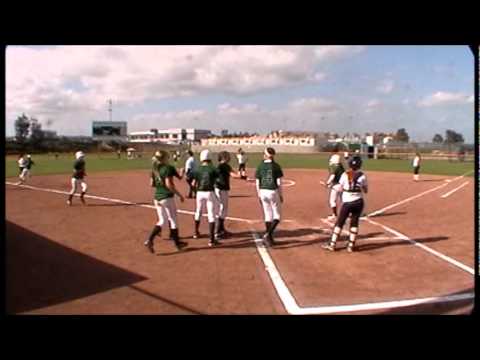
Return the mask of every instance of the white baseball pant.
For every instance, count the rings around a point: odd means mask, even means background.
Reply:
[[[25,181],[29,176],[30,171],[26,168],[23,168],[19,176],[20,180]]]
[[[72,188],[70,192],[70,195],[72,195],[76,192],[78,184],[79,183],[80,183],[82,191],[82,192],[86,192],[88,187],[86,183],[83,179],[79,179],[73,178],[71,180],[71,184]]]
[[[217,199],[215,193],[212,191],[197,191],[196,196],[196,210],[194,215],[195,221],[200,221],[204,206],[206,202],[207,214],[209,223],[215,222],[215,212],[217,205]]]
[[[176,204],[173,197],[170,197],[165,199],[161,200],[154,199],[154,204],[157,212],[158,218],[157,226],[163,227],[166,218],[170,224],[170,229],[177,229],[177,213]]]
[[[215,194],[217,198],[217,209],[216,213],[219,218],[224,219],[226,218],[228,211],[229,195],[229,191],[227,190],[221,190],[217,188],[215,188]]]
[[[281,204],[280,197],[277,190],[260,189],[259,192],[260,198],[264,212],[265,222],[271,222],[274,220],[280,220],[281,216]]]

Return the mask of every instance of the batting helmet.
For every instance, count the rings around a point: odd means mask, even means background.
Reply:
[[[200,161],[206,161],[211,160],[211,155],[209,150],[207,149],[203,150],[202,150],[200,154]]]
[[[82,151],[78,151],[75,153],[75,157],[77,160],[84,157],[85,155]]]
[[[357,156],[355,156],[349,161],[349,165],[353,170],[357,170],[360,169],[362,165],[362,161],[361,157]]]

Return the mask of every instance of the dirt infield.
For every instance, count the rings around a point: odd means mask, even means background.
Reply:
[[[9,185],[17,179],[7,179],[6,191],[7,251],[7,313],[60,314],[325,314],[468,313],[473,307],[474,277],[474,178],[424,176],[425,181],[413,182],[410,174],[368,172],[371,192],[366,199],[368,213],[380,211],[360,223],[358,252],[351,254],[341,250],[336,253],[325,252],[319,246],[329,239],[331,225],[325,218],[328,214],[326,190],[320,183],[328,175],[323,170],[285,170],[285,203],[283,207],[283,218],[276,237],[280,244],[272,249],[265,249],[258,238],[264,228],[261,211],[252,181],[232,180],[229,216],[225,226],[235,234],[216,248],[209,248],[207,236],[192,240],[194,200],[178,203],[180,236],[189,244],[183,252],[177,252],[171,242],[157,238],[155,255],[149,254],[142,245],[156,221],[156,214],[152,207],[152,189],[148,185],[148,172],[100,173],[88,178],[90,199],[85,207],[75,197],[73,206],[67,207],[65,192],[69,191],[68,175],[33,177],[25,188]],[[206,218],[201,224],[201,233],[207,234]],[[186,193],[185,181],[177,182],[177,186]],[[161,235],[166,239],[168,230]],[[340,249],[345,245],[341,238]]]

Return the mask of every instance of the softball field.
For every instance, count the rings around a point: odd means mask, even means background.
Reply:
[[[263,216],[255,191],[254,181],[232,180],[229,216],[225,225],[234,235],[213,248],[207,246],[207,220],[203,220],[201,227],[203,238],[192,239],[194,200],[178,201],[180,237],[189,244],[183,251],[176,251],[165,229],[155,243],[155,256],[142,245],[156,221],[148,170],[92,173],[87,179],[89,187],[85,206],[75,197],[73,207],[66,206],[67,193],[70,189],[69,175],[33,176],[26,186],[15,186],[16,178],[6,178],[6,304],[8,313],[49,314],[461,314],[472,311],[474,299],[474,178],[466,176],[473,172],[457,176],[423,175],[421,182],[413,182],[409,173],[367,171],[371,191],[366,198],[367,216],[360,221],[358,251],[350,254],[343,250],[345,235],[339,240],[339,252],[327,252],[320,248],[330,237],[332,224],[326,218],[329,213],[325,188],[321,183],[327,176],[327,170],[285,169],[283,216],[276,238],[280,244],[273,248],[265,248],[259,238],[264,229]],[[186,194],[186,182],[176,180],[177,187]],[[248,169],[249,176],[253,177],[253,169]]]

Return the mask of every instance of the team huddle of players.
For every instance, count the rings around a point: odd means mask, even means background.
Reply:
[[[196,198],[196,209],[194,215],[194,230],[193,238],[200,238],[200,225],[202,214],[206,209],[209,226],[209,246],[217,246],[220,240],[231,235],[225,228],[225,219],[227,218],[231,177],[247,180],[246,171],[246,164],[247,158],[241,148],[236,156],[240,166],[237,174],[229,164],[231,159],[229,152],[223,151],[218,154],[218,166],[213,165],[210,150],[203,150],[200,154],[200,163],[197,167],[192,151],[188,152],[189,157],[186,162],[184,169],[178,174],[175,168],[169,164],[169,154],[165,151],[158,151],[152,159],[151,185],[155,187],[154,202],[158,216],[158,220],[144,244],[154,254],[154,239],[161,233],[163,225],[167,222],[170,228],[170,237],[179,251],[188,244],[179,240],[177,218],[177,211],[174,199],[176,194],[183,203],[184,198],[175,187],[174,178],[181,179],[185,174],[189,189],[188,197]],[[256,181],[257,193],[261,202],[265,217],[266,232],[263,238],[267,246],[275,245],[273,234],[276,227],[280,223],[281,205],[283,198],[281,187],[282,169],[274,160],[275,152],[273,148],[267,148],[264,153],[264,160],[256,170]]]
[[[200,165],[196,164],[193,152],[189,151],[185,167],[178,173],[175,167],[169,164],[170,154],[166,151],[157,151],[152,159],[152,166],[150,184],[154,189],[154,203],[158,216],[158,220],[144,244],[150,252],[154,253],[154,239],[161,233],[163,225],[168,224],[170,231],[170,237],[179,251],[188,244],[179,240],[177,210],[174,196],[178,196],[182,203],[185,197],[175,188],[174,178],[181,179],[185,176],[189,187],[188,198],[196,198],[196,209],[194,215],[194,238],[202,237],[199,230],[202,214],[206,209],[209,226],[209,246],[217,246],[221,239],[231,235],[225,228],[225,219],[227,218],[231,177],[247,180],[246,171],[247,157],[240,148],[237,155],[239,166],[236,173],[230,165],[231,155],[225,151],[218,153],[218,166],[213,165],[210,150],[203,150],[200,154]],[[360,156],[353,156],[348,162],[348,170],[344,168],[339,152],[335,150],[329,160],[329,177],[325,185],[330,189],[329,202],[332,212],[328,219],[336,221],[330,242],[322,247],[331,251],[336,251],[336,242],[347,219],[350,218],[349,241],[346,249],[352,253],[357,236],[359,219],[364,207],[363,194],[368,192],[367,176],[360,170],[362,163]],[[282,183],[283,173],[281,166],[274,160],[276,154],[273,148],[269,147],[264,150],[263,160],[256,169],[255,176],[257,195],[264,213],[265,229],[263,240],[267,247],[275,245],[274,232],[280,222],[283,199]],[[67,204],[72,205],[73,197],[79,185],[81,186],[80,201],[85,204],[84,197],[88,187],[85,181],[85,154],[81,151],[76,152]],[[34,163],[30,155],[21,155],[18,161],[20,173],[18,185],[23,184],[28,177],[31,167]],[[342,205],[338,215],[337,202],[341,194]]]

